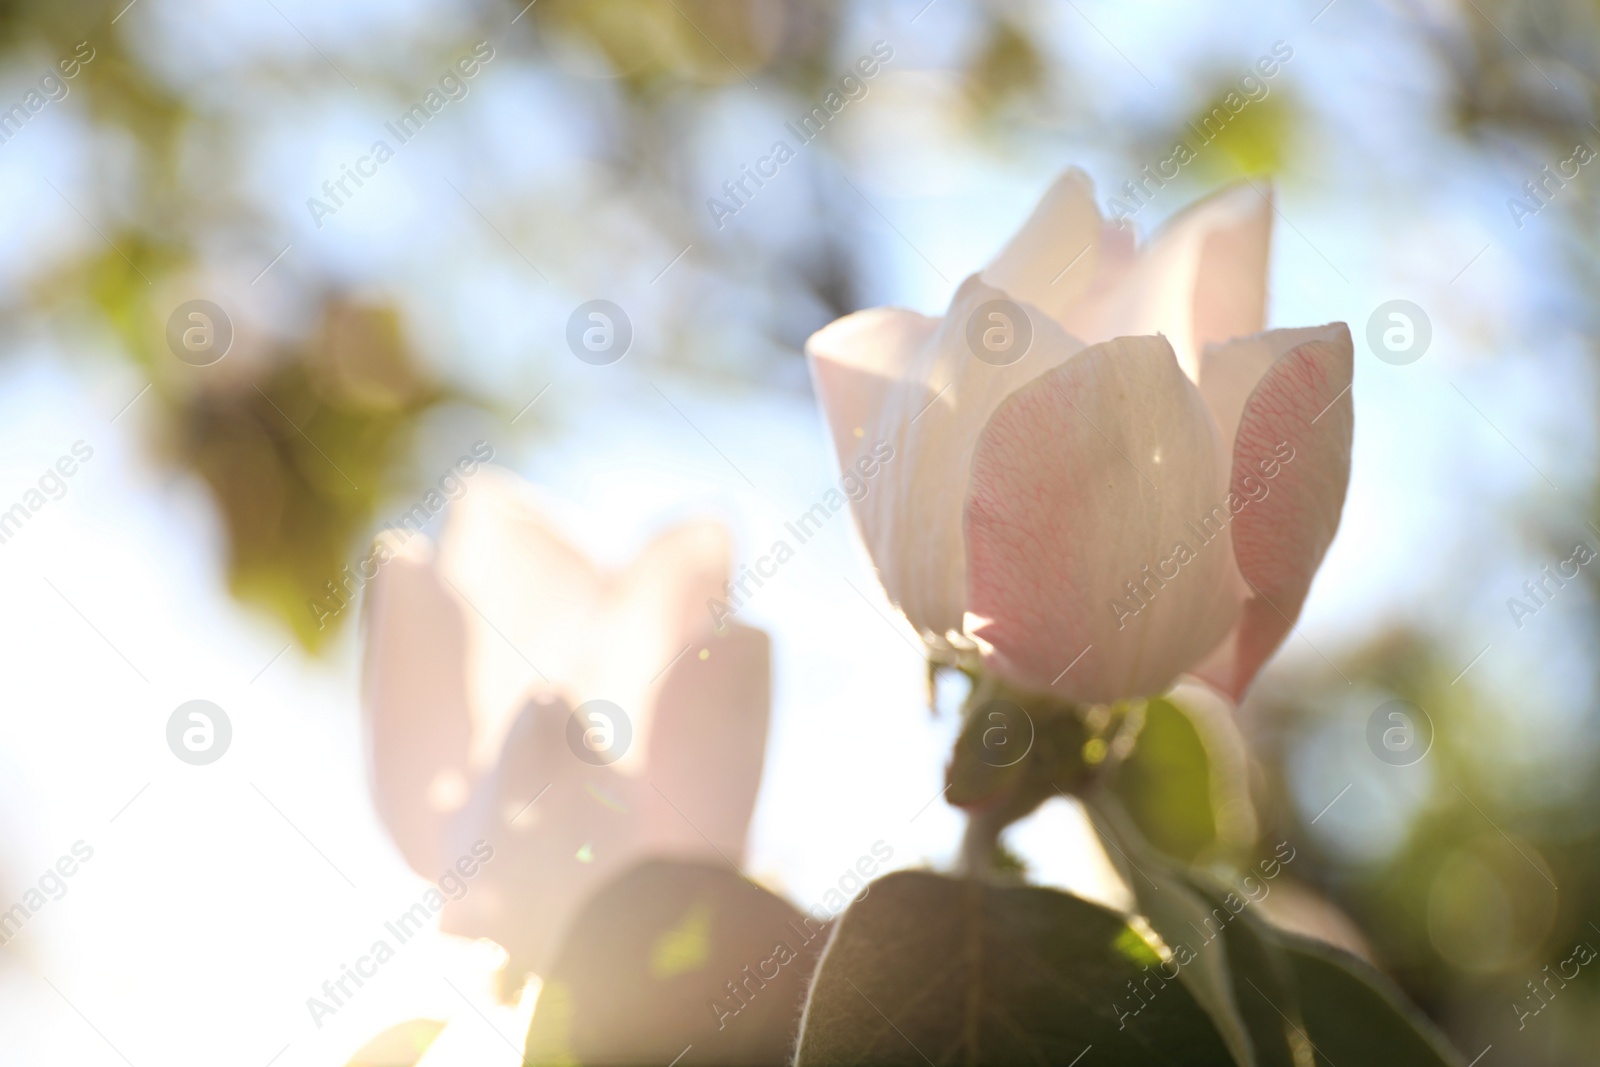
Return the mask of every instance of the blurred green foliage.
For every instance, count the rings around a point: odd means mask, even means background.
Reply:
[[[353,545],[368,532],[377,507],[388,498],[394,457],[404,456],[416,418],[448,397],[448,392],[420,378],[405,351],[397,314],[392,309],[333,302],[324,308],[323,326],[308,344],[276,354],[260,381],[214,380],[175,401],[169,450],[176,461],[192,465],[212,491],[228,533],[230,585],[236,596],[268,606],[288,622],[303,646],[314,649],[335,630],[327,625],[330,609],[356,595],[340,576]],[[329,610],[311,610],[313,598]]]
[[[642,97],[688,83],[709,88],[731,83],[763,69],[781,47],[786,12],[783,4],[742,0],[674,0],[669,4],[652,0],[545,0],[538,15],[544,28],[584,41],[600,53],[612,76],[620,76],[634,93]],[[836,4],[818,3],[814,15],[825,16]]]
[[[279,249],[285,241],[236,184],[249,161],[202,84],[176,81],[152,49],[115,23],[123,9],[87,0],[0,3],[0,55],[69,55],[80,40],[95,50],[71,86],[97,128],[118,134],[103,146],[136,181],[93,181],[95,202],[71,204],[102,237],[83,257],[48,272],[6,314],[17,320],[38,309],[73,318],[90,309],[153,387],[140,422],[150,428],[152,454],[200,479],[211,495],[227,535],[228,585],[235,595],[278,616],[305,649],[317,650],[354,615],[343,612],[320,623],[308,606],[361,553],[385,503],[414,491],[422,481],[409,448],[423,419],[444,401],[462,401],[497,411],[500,398],[468,396],[425,371],[398,309],[370,296],[354,298],[315,266],[280,265],[273,278],[306,313],[282,339],[236,338],[234,355],[203,373],[174,361],[163,339],[173,293],[189,289],[218,246]],[[651,189],[634,204],[677,246],[684,216],[701,210],[695,191],[684,187],[694,124],[710,122],[720,96],[755,84],[809,100],[833,81],[848,8],[839,0],[543,0],[533,8],[506,0],[479,0],[464,5],[472,20],[496,27],[521,19],[522,36],[501,43],[522,61],[579,73],[623,90],[622,135],[603,161],[617,190]],[[856,268],[838,226],[819,225],[806,244],[763,266],[779,289],[804,291],[813,310],[797,320],[794,307],[776,308],[767,326],[791,352],[811,329],[858,306]],[[997,9],[983,12],[964,76],[979,115],[997,116],[1045,86],[1045,63],[1026,19]],[[346,72],[362,87],[391,83],[386,53],[340,51],[333,61],[311,56],[278,80],[327,81],[330,91],[343,91]],[[744,249],[697,251],[730,280],[749,275]]]
[[[1420,1004],[1457,1029],[1459,1045],[1478,1048],[1521,1030],[1512,1006],[1526,1001],[1532,982],[1581,940],[1600,945],[1594,902],[1600,899],[1600,785],[1593,763],[1565,795],[1536,788],[1507,756],[1503,725],[1496,722],[1483,693],[1465,681],[1451,685],[1460,671],[1459,654],[1434,635],[1413,630],[1388,633],[1341,660],[1340,670],[1390,699],[1408,700],[1427,711],[1435,731],[1432,749],[1415,766],[1389,767],[1373,761],[1379,786],[1424,790],[1408,819],[1405,807],[1392,813],[1405,832],[1397,846],[1376,857],[1353,856],[1327,847],[1309,847],[1297,873],[1319,883],[1359,925],[1385,966]],[[1275,831],[1295,841],[1318,842],[1317,829],[1296,803],[1290,775],[1297,750],[1327,735],[1320,728],[1337,719],[1356,726],[1381,699],[1353,706],[1345,702],[1344,683],[1317,675],[1285,679],[1263,703],[1262,717],[1277,727],[1256,740],[1265,775],[1261,808],[1271,813]],[[1544,1033],[1592,1041],[1600,1006],[1600,982],[1590,978],[1553,1003]],[[1585,731],[1592,738],[1595,712],[1587,710]]]
[[[1296,124],[1295,106],[1285,90],[1251,102],[1236,113],[1196,158],[1196,175],[1209,183],[1221,182],[1241,176],[1271,175],[1282,169],[1292,149],[1290,141]],[[1208,117],[1229,110],[1224,102],[1233,89],[1227,88],[1217,94],[1190,119],[1191,128],[1200,127]]]
[[[0,31],[10,49],[42,48],[47,55],[70,55],[76,42],[87,40],[95,52],[74,81],[94,121],[129,134],[142,180],[114,190],[122,209],[85,256],[41,277],[30,297],[34,306],[73,318],[90,308],[115,335],[123,351],[151,383],[152,452],[199,477],[211,493],[227,536],[228,586],[237,597],[272,611],[307,649],[316,650],[354,613],[340,614],[322,626],[308,603],[326,592],[372,529],[377,507],[408,480],[403,472],[417,420],[452,392],[427,378],[410,352],[395,308],[351,302],[329,283],[313,284],[305,295],[318,310],[315,330],[301,342],[277,343],[210,368],[195,368],[177,360],[166,346],[166,322],[173,310],[161,297],[194,269],[201,246],[250,222],[227,196],[197,185],[182,157],[184,133],[201,120],[194,103],[173,92],[111,26],[105,6],[66,1],[58,4],[12,4],[0,9]]]
[[[991,27],[988,37],[967,72],[968,95],[973,101],[979,114],[989,121],[996,121],[1008,104],[1027,105],[1047,85],[1046,61],[1033,41],[1026,27],[999,17]]]
[[[1529,676],[1509,707],[1483,670],[1461,671],[1479,650],[1462,646],[1443,612],[1434,627],[1416,623],[1387,632],[1338,658],[1338,672],[1377,698],[1352,706],[1345,678],[1314,670],[1281,679],[1261,701],[1255,751],[1262,771],[1261,806],[1279,832],[1297,841],[1318,841],[1317,829],[1295,799],[1291,769],[1330,735],[1327,727],[1361,719],[1384,698],[1407,699],[1427,711],[1436,734],[1432,750],[1414,767],[1377,767],[1374,782],[1409,798],[1391,814],[1401,840],[1375,856],[1311,847],[1298,873],[1312,877],[1361,927],[1379,960],[1429,1013],[1443,1022],[1469,1056],[1491,1044],[1508,1062],[1558,1065],[1589,1063],[1600,1037],[1600,981],[1586,969],[1576,980],[1545,982],[1579,942],[1600,947],[1600,830],[1600,659],[1590,656],[1574,675]],[[1586,0],[1460,0],[1423,17],[1418,27],[1445,72],[1448,118],[1459,138],[1514,174],[1568,157],[1575,143],[1600,144],[1600,6]],[[1591,293],[1600,276],[1600,195],[1591,181],[1570,183],[1550,205],[1563,221],[1551,230],[1565,259],[1542,265],[1551,296]],[[1565,558],[1574,528],[1587,537],[1600,523],[1596,456],[1587,455],[1590,483],[1564,487],[1558,508],[1530,499],[1510,530],[1535,557]],[[1584,567],[1581,592],[1563,592],[1590,649],[1600,640],[1600,582]],[[1583,330],[1594,367],[1596,308],[1580,297],[1562,305],[1571,317],[1550,333]],[[1561,770],[1544,769],[1527,754],[1555,747],[1563,757]],[[1560,722],[1561,740],[1531,736],[1536,723]],[[1542,704],[1536,717],[1515,704]]]

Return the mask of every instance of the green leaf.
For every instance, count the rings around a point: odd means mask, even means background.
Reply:
[[[1184,711],[1167,699],[1155,698],[1145,703],[1143,724],[1136,747],[1118,769],[1111,788],[1145,839],[1154,847],[1188,864],[1216,841],[1217,827],[1213,811],[1210,758],[1197,726]]]
[[[1233,974],[1225,941],[1219,934],[1224,925],[1204,898],[1169,861],[1149,847],[1113,799],[1103,796],[1084,802],[1098,833],[1112,845],[1112,857],[1135,896],[1139,910],[1179,962],[1178,978],[1215,1025],[1238,1065],[1257,1067],[1254,1045],[1235,996]]]
[[[1383,976],[1351,955],[1318,942],[1288,934],[1269,924],[1243,895],[1220,886],[1202,872],[1180,869],[1147,846],[1112,799],[1101,796],[1088,807],[1097,829],[1111,846],[1144,916],[1181,964],[1179,976],[1225,1038],[1237,1063],[1266,1067],[1310,1067],[1314,1063],[1383,1067],[1402,1064],[1459,1067],[1459,1060],[1433,1028]]]
[[[1048,888],[995,886],[919,872],[898,872],[872,883],[869,894],[845,913],[818,970],[807,1005],[797,1067],[835,1063],[906,1064],[1071,1064],[1092,1047],[1092,1065],[1224,1065],[1234,1063],[1211,1021],[1180,982],[1163,979],[1156,967],[1160,959],[1150,944],[1114,912]]]
[[[1263,917],[1252,910],[1251,902],[1237,893],[1210,885],[1210,880],[1192,875],[1186,880],[1211,909],[1201,936],[1220,940],[1225,947],[1238,1016],[1249,1035],[1250,1044],[1260,1067],[1310,1067],[1312,1050],[1305,1033],[1297,985],[1288,956]]]
[[[1309,1040],[1316,1050],[1318,1064],[1371,1067],[1459,1067],[1464,1061],[1433,1026],[1386,977],[1354,956],[1325,944],[1275,930],[1274,935],[1288,956],[1298,984]]]
[[[786,902],[723,866],[656,860],[638,865],[600,889],[574,919],[545,981],[527,1039],[525,1061],[529,1065],[625,1063],[666,1065],[676,1060],[678,1067],[707,1063],[786,1064],[792,1054],[805,988],[829,930],[826,923],[804,916]]]

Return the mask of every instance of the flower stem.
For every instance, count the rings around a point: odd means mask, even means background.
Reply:
[[[987,879],[996,872],[994,861],[1001,832],[1012,819],[999,811],[969,813],[961,845],[959,868],[963,874],[982,880]]]

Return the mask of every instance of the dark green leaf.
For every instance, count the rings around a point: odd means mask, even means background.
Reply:
[[[1352,955],[1321,943],[1277,931],[1276,936],[1289,957],[1298,985],[1309,1038],[1317,1053],[1316,1063],[1333,1067],[1459,1067],[1463,1061],[1428,1020],[1423,1017],[1384,976]]]
[[[526,1042],[526,1064],[716,1064],[786,1064],[791,1056],[805,988],[829,928],[725,867],[651,860],[632,869],[601,889],[577,915],[546,978]]]
[[[1209,916],[1198,935],[1201,953],[1208,951],[1212,939],[1219,939],[1226,952],[1238,1016],[1247,1032],[1258,1067],[1291,1067],[1308,1063],[1311,1049],[1307,1040],[1292,965],[1280,942],[1247,898],[1233,891],[1214,887],[1207,879],[1191,877],[1188,882],[1210,908]]]
[[[842,1063],[895,1064],[1072,1064],[1092,1046],[1092,1067],[1118,1065],[1225,1065],[1233,1062],[1211,1022],[1181,983],[1161,977],[1157,952],[1116,913],[1054,890],[1031,887],[1000,887],[917,872],[900,872],[873,883],[868,896],[847,910],[820,966],[808,1002],[797,1062],[801,1066]]]
[[[1138,908],[1173,954],[1179,967],[1177,978],[1207,1014],[1239,1064],[1256,1067],[1250,1032],[1236,1002],[1233,974],[1226,945],[1219,934],[1226,911],[1215,917],[1205,898],[1188,882],[1183,871],[1147,845],[1115,800],[1102,795],[1085,804],[1099,835],[1112,846],[1112,857],[1135,896]]]
[[[1459,1065],[1444,1041],[1387,980],[1352,956],[1323,944],[1287,934],[1268,923],[1240,893],[1222,887],[1200,872],[1182,870],[1147,845],[1115,802],[1101,796],[1090,808],[1097,830],[1109,842],[1143,914],[1182,965],[1178,975],[1227,1040],[1237,1062],[1269,1067],[1310,1067],[1311,1063],[1377,1065]]]

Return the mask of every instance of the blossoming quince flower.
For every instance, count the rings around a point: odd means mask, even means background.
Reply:
[[[1017,685],[1095,704],[1157,693],[1189,671],[1236,700],[1292,628],[1338,524],[1348,481],[1352,430],[1352,344],[1345,324],[1263,331],[1272,204],[1251,186],[1232,188],[1189,208],[1137,251],[1130,233],[1102,219],[1088,177],[1070,169],[1055,182],[1022,228],[983,271],[964,280],[942,320],[895,308],[870,309],[841,318],[810,337],[806,348],[842,465],[852,464],[864,441],[887,440],[898,457],[853,511],[889,598],[926,637],[973,641],[992,670]]]
[[[363,689],[372,787],[377,809],[412,869],[435,881],[481,839],[495,851],[443,910],[443,930],[497,941],[510,952],[512,977],[548,966],[568,920],[598,886],[649,855],[739,862],[761,774],[770,703],[769,640],[758,630],[731,623],[714,635],[702,607],[729,576],[731,547],[725,528],[705,521],[669,528],[621,571],[605,571],[555,533],[518,478],[486,467],[453,507],[436,548],[419,534],[395,545],[368,592]],[[572,726],[572,712],[592,700],[607,700],[627,718],[625,727],[608,708],[610,730],[585,751],[592,718]]]

